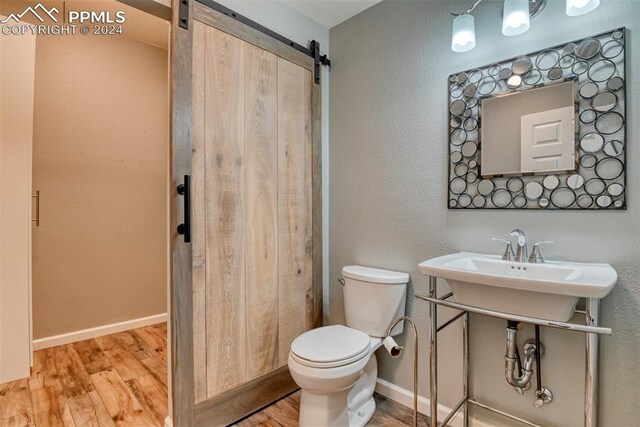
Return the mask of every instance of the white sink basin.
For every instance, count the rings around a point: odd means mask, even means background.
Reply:
[[[501,260],[499,256],[486,255],[461,252],[436,258],[422,262],[419,266],[422,273],[446,279],[450,285],[457,302],[468,305],[502,312],[563,322],[568,321],[573,314],[576,304],[581,297],[592,298],[602,298],[609,294],[617,280],[617,272],[609,264],[596,264],[548,261],[544,264],[521,263]]]

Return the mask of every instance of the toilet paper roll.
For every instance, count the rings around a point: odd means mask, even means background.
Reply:
[[[393,337],[389,336],[383,340],[383,344],[391,356],[391,357],[396,358],[400,356],[402,351],[405,348],[397,344]]]

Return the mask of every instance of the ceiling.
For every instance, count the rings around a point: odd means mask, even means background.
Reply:
[[[382,0],[283,0],[288,6],[309,17],[327,28],[331,28],[341,23],[380,2]]]

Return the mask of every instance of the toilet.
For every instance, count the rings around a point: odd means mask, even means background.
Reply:
[[[300,416],[299,423],[301,427],[317,426],[354,427],[364,426],[371,418],[376,410],[373,395],[377,378],[377,363],[375,351],[380,348],[389,328],[396,319],[405,314],[406,286],[409,280],[409,274],[360,266],[347,266],[342,269],[345,314],[347,326],[337,325],[322,327],[303,333],[292,342],[288,360],[289,369],[293,379],[301,388]],[[403,332],[403,321],[394,328],[391,335],[395,336]]]

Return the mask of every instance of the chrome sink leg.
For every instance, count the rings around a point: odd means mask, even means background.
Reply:
[[[438,426],[437,417],[438,412],[437,387],[437,304],[431,301],[429,313],[430,321],[430,412],[431,426],[434,427]],[[433,276],[429,276],[429,293],[432,298],[437,298],[437,278]]]
[[[585,359],[586,363],[585,376],[585,408],[584,427],[597,427],[598,423],[598,373],[599,351],[599,338],[598,334],[588,333],[586,335]],[[600,299],[590,298],[586,300],[586,325],[591,326],[599,326]]]

